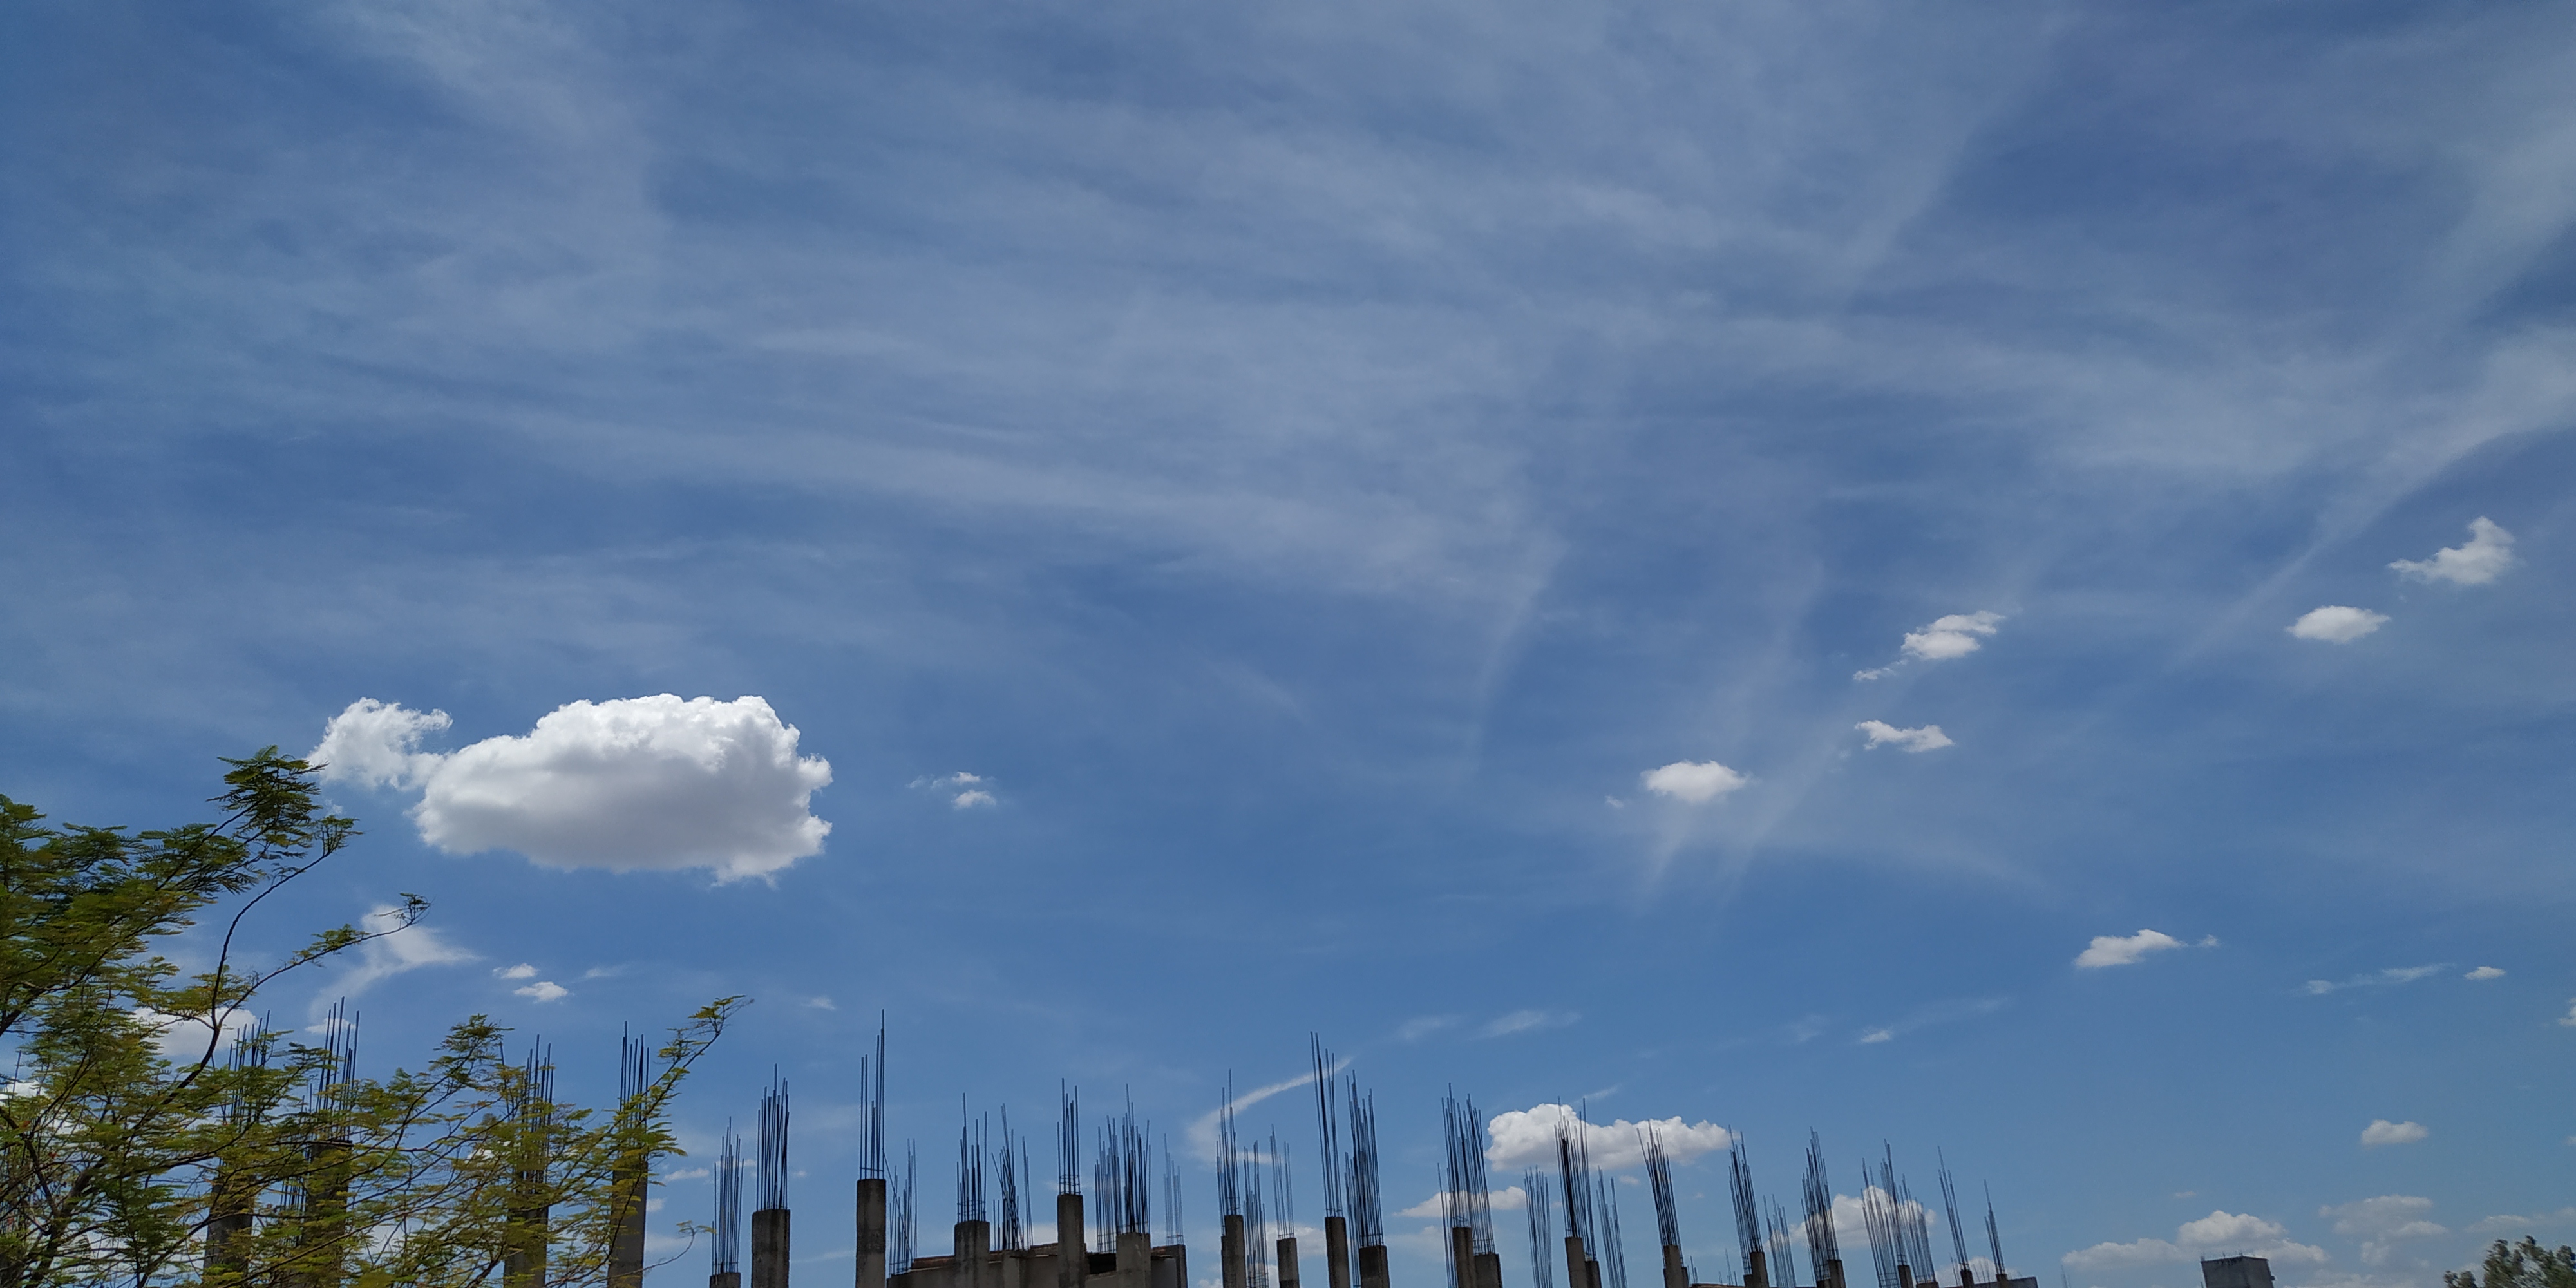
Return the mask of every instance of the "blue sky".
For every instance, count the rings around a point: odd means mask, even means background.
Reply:
[[[352,991],[380,1070],[477,1010],[558,1044],[567,1087],[605,1088],[616,1034],[737,992],[757,999],[688,1092],[682,1126],[700,1147],[779,1070],[796,1095],[799,1203],[840,1210],[860,1049],[888,1014],[894,1128],[942,1159],[958,1101],[1043,1118],[1063,1077],[1103,1104],[1126,1090],[1194,1165],[1193,1242],[1216,1208],[1188,1129],[1238,1087],[1294,1077],[1316,1030],[1378,1091],[1394,1207],[1431,1195],[1443,1088],[1496,1113],[1585,1098],[1596,1121],[1680,1118],[1744,1132],[1759,1180],[1786,1197],[1804,1133],[1821,1132],[1845,1193],[1883,1139],[1922,1189],[1936,1148],[1994,1195],[2014,1268],[2098,1288],[2182,1288],[2195,1253],[2271,1248],[2289,1286],[2425,1284],[2498,1234],[2576,1238],[2570,749],[2575,749],[2576,10],[2553,4],[884,6],[19,4],[0,19],[0,413],[6,424],[0,762],[8,793],[68,820],[189,818],[223,754],[314,747],[353,702],[382,702],[333,794],[369,835],[269,921],[272,948],[410,889],[437,905],[405,945],[279,999],[285,1012]],[[1682,1166],[1686,1240],[1726,1248],[1720,1171]],[[846,1232],[798,1222],[805,1274],[846,1270]],[[1309,1139],[1301,1099],[1247,1105],[1245,1128]],[[1400,1283],[1437,1274],[1416,1220],[1394,1219]],[[702,1216],[705,1182],[676,1179],[658,1221]]]

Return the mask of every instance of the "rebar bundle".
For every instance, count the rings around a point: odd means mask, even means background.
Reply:
[[[1121,1118],[1104,1120],[1094,1167],[1094,1183],[1098,1204],[1096,1222],[1103,1251],[1114,1251],[1119,1233],[1150,1234],[1151,1194],[1154,1183],[1149,1124],[1139,1124],[1130,1099]]]
[[[905,1273],[911,1269],[916,1258],[917,1236],[916,1178],[917,1166],[914,1143],[907,1139],[904,1166],[900,1178],[889,1184],[888,1275]]]
[[[966,1116],[965,1101],[961,1095],[961,1128],[955,1178],[955,1221],[960,1223],[987,1220],[984,1149],[986,1123]]]
[[[1900,1288],[1905,1276],[1900,1274],[1900,1267],[1910,1268],[1894,1197],[1894,1178],[1891,1156],[1882,1174],[1873,1176],[1870,1162],[1864,1158],[1862,1169],[1864,1183],[1861,1198],[1864,1222],[1872,1253],[1878,1288]]]
[[[1588,1251],[1596,1249],[1599,1241],[1588,1147],[1588,1129],[1579,1113],[1560,1118],[1556,1135],[1561,1191],[1564,1197],[1568,1235],[1581,1240]]]
[[[742,1169],[741,1141],[729,1118],[714,1171],[715,1209],[712,1236],[711,1275],[738,1274],[741,1268],[740,1244],[742,1219]]]
[[[1988,1237],[1993,1281],[2000,1285],[2008,1282],[2009,1277],[2005,1269],[2004,1260],[2000,1244],[2000,1236],[1991,1195],[1991,1186],[1985,1186],[1986,1210],[1985,1224]]]
[[[1595,1185],[1599,1203],[1598,1214],[1605,1237],[1602,1246],[1594,1255],[1602,1264],[1606,1288],[1628,1288],[1624,1262],[1624,1242],[1621,1231],[1615,1191],[1606,1177],[1596,1177]]]
[[[1078,1100],[1078,1090],[1060,1081],[1060,1111],[1057,1133],[1059,1168],[1057,1183],[1059,1195],[1079,1195],[1083,1193],[1080,1162],[1081,1158]]]
[[[1471,1242],[1474,1253],[1480,1255],[1495,1251],[1486,1166],[1484,1125],[1470,1098],[1462,1102],[1453,1096],[1443,1099],[1445,1157],[1443,1193],[1451,1227],[1466,1226],[1472,1231]]]
[[[1007,1107],[1001,1111],[1001,1143],[995,1159],[999,1176],[998,1195],[1000,1210],[996,1231],[996,1247],[1008,1251],[1025,1250],[1027,1245],[1025,1219],[1022,1204],[1020,1178],[1022,1171],[1007,1117]]]
[[[1650,1125],[1639,1132],[1641,1148],[1656,1214],[1659,1246],[1677,1248],[1680,1244],[1677,1203],[1673,1185],[1670,1160],[1659,1131]]]
[[[1946,1157],[1935,1151],[1938,1162],[1938,1179],[1944,1200],[1946,1220],[1953,1244],[1962,1285],[1973,1282],[1973,1272],[1964,1228],[1959,1216],[1953,1176],[1946,1164]]]
[[[1165,1233],[1164,1242],[1166,1246],[1180,1246],[1186,1242],[1182,1202],[1183,1182],[1177,1160],[1173,1157],[1166,1138],[1163,1144]]]
[[[1767,1260],[1770,1279],[1775,1288],[1796,1288],[1797,1282],[1793,1240],[1790,1234],[1790,1224],[1786,1211],[1776,1200],[1769,1201],[1767,1242]]]
[[[1320,1046],[1320,1035],[1310,1034],[1313,1062],[1325,1215],[1329,1218],[1345,1216],[1345,1178],[1342,1172],[1342,1146],[1339,1118],[1333,1093],[1335,1068],[1331,1053]]]
[[[1729,1153],[1729,1180],[1731,1205],[1739,1238],[1739,1250],[1748,1277],[1754,1264],[1755,1255],[1764,1245],[1758,1206],[1742,1137],[1738,1135],[1731,1145]]]
[[[1833,1193],[1827,1175],[1819,1137],[1812,1129],[1803,1188],[1805,1212],[1805,1234],[1811,1265],[1819,1285],[1825,1285],[1831,1264],[1841,1260],[1833,1217]]]
[[[334,1106],[338,1098],[337,1089],[354,1080],[360,1015],[349,1012],[344,998],[334,1002],[327,1012],[323,1024],[324,1040],[319,1059],[315,1061],[306,1088],[305,1107],[310,1114],[327,1119],[336,1118]],[[265,1063],[265,1049],[260,1055]]]
[[[1272,1205],[1282,1237],[1294,1237],[1296,1225],[1293,1201],[1292,1176],[1288,1149],[1273,1131],[1269,1138],[1269,1153]]]
[[[1234,1094],[1232,1080],[1229,1074],[1219,1115],[1219,1153],[1217,1179],[1221,1215],[1227,1217],[1244,1216],[1243,1189],[1237,1133],[1233,1110]]]
[[[1256,1159],[1247,1173],[1242,1190],[1243,1216],[1245,1232],[1245,1256],[1248,1288],[1269,1288],[1271,1257],[1266,1217],[1260,1159]]]
[[[789,1098],[787,1084],[778,1079],[774,1069],[772,1086],[762,1097],[758,1130],[757,1211],[784,1210],[787,1206]]]
[[[1911,1194],[1909,1184],[1899,1177],[1894,1193],[1896,1210],[1907,1254],[1906,1264],[1919,1272],[1918,1281],[1937,1278],[1937,1273],[1929,1240],[1927,1210]]]
[[[1363,1097],[1354,1075],[1347,1079],[1348,1099],[1350,1110],[1349,1219],[1353,1241],[1360,1248],[1381,1247],[1385,1242],[1379,1170],[1380,1160],[1374,1124],[1373,1094]]]
[[[1523,1187],[1527,1196],[1526,1207],[1533,1272],[1533,1288],[1554,1288],[1553,1260],[1562,1253],[1556,1244],[1552,1218],[1552,1196],[1548,1178],[1540,1169],[1530,1169],[1525,1173]]]
[[[873,1057],[862,1055],[860,1063],[861,1110],[858,1127],[859,1134],[857,1175],[863,1179],[884,1179],[887,1173],[884,1129],[886,1032],[882,1014]]]

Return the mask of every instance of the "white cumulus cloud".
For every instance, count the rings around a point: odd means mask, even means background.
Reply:
[[[2576,1027],[2576,998],[2572,998],[2566,1015],[2557,1020],[2558,1025],[2569,1027]],[[2571,1143],[2576,1143],[2576,1137],[2570,1137]]]
[[[1954,745],[1953,740],[1946,736],[1938,725],[1928,725],[1916,728],[1899,728],[1879,720],[1865,720],[1854,727],[1868,735],[1867,748],[1875,748],[1883,744],[1896,746],[1907,752],[1920,753]]]
[[[2390,619],[2384,614],[2350,606],[2328,605],[2311,610],[2287,628],[2287,632],[2297,638],[2340,644],[2350,642],[2372,633]]]
[[[534,978],[538,972],[532,964],[522,963],[505,968],[496,968],[493,973],[496,977],[509,980]]]
[[[489,738],[448,754],[418,751],[421,735],[448,727],[449,717],[362,699],[333,719],[310,758],[326,762],[325,779],[422,790],[411,817],[425,841],[453,854],[512,849],[543,865],[617,870],[713,868],[722,880],[765,875],[820,850],[831,825],[810,813],[810,794],[832,780],[826,760],[797,755],[798,732],[755,695],[727,702],[665,695],[567,704],[541,718],[527,735]]]
[[[2482,965],[2464,974],[2462,978],[2475,981],[2483,981],[2504,977],[2508,972],[2492,966]]]
[[[2289,1241],[2282,1225],[2248,1214],[2232,1214],[2216,1209],[2208,1216],[2181,1224],[2173,1240],[2147,1238],[2124,1243],[2106,1242],[2065,1254],[2061,1259],[2068,1268],[2090,1270],[2130,1268],[2186,1261],[2207,1255],[2245,1254],[2263,1257],[2275,1263],[2321,1264],[2330,1259],[2321,1248]]]
[[[2164,933],[2151,929],[2143,929],[2131,936],[2096,936],[2072,963],[2078,968],[2099,968],[2135,964],[2152,953],[2194,946]],[[2218,942],[2215,936],[2204,936],[2197,947],[2216,947]]]
[[[570,995],[570,990],[555,982],[546,980],[540,980],[526,986],[513,990],[516,995],[529,998],[539,1003],[549,1003]]]
[[[2413,1121],[2395,1122],[2384,1119],[2375,1119],[2361,1132],[2360,1143],[2367,1147],[2376,1147],[2420,1142],[2429,1136],[2429,1130],[2422,1125]]]
[[[2468,524],[2472,539],[2460,546],[2438,549],[2430,559],[2417,561],[2398,560],[2388,566],[2404,577],[2425,581],[2446,581],[2461,585],[2482,585],[2492,582],[2511,565],[2514,538],[2509,532],[2482,515]]]
[[[1973,613],[1948,615],[1938,618],[1920,630],[1903,635],[1900,662],[1884,667],[1856,672],[1854,678],[1863,681],[1877,680],[1891,674],[1906,661],[1942,661],[1964,656],[1982,648],[1981,637],[1993,636],[2005,616],[1988,610]]]
[[[1609,1170],[1636,1168],[1644,1164],[1640,1131],[1651,1130],[1659,1136],[1669,1157],[1678,1164],[1728,1147],[1735,1139],[1728,1130],[1706,1120],[1692,1125],[1679,1117],[1633,1122],[1623,1119],[1604,1124],[1587,1123],[1573,1106],[1543,1103],[1526,1110],[1503,1111],[1488,1119],[1488,1160],[1495,1168],[1508,1169],[1554,1164],[1559,1125],[1571,1125],[1579,1143],[1588,1143],[1594,1166]]]
[[[2403,1239],[2438,1236],[2449,1233],[2447,1228],[2425,1219],[2424,1214],[2433,1207],[2432,1199],[2420,1196],[2386,1195],[2319,1209],[2321,1215],[2335,1218],[2335,1233],[2364,1237],[2383,1243]]]
[[[1718,762],[1683,762],[1669,764],[1642,774],[1641,780],[1646,790],[1692,804],[1702,804],[1729,794],[1743,787],[1749,780],[1746,776]]]

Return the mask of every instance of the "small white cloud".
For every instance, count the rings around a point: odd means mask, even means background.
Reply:
[[[416,969],[475,961],[477,955],[449,944],[433,928],[417,924],[400,928],[402,913],[392,906],[378,906],[359,922],[361,930],[378,935],[358,946],[355,963],[344,972],[313,1002],[312,1013],[318,1018],[329,1005],[329,997],[355,998],[378,981]]]
[[[995,806],[998,802],[992,793],[979,789],[970,789],[957,793],[952,799],[951,804],[953,809],[962,810]]]
[[[1948,615],[1937,619],[1922,630],[1905,634],[1901,651],[1908,657],[1931,661],[1952,659],[1977,651],[1981,646],[1980,636],[1993,636],[2004,616],[1990,611],[1980,611],[1975,613]]]
[[[2131,936],[2096,936],[2072,963],[2079,968],[2099,968],[2135,964],[2152,953],[2188,947],[2183,941],[2153,929],[2144,929]],[[2205,942],[2214,947],[2214,938]]]
[[[1451,1193],[1438,1193],[1420,1203],[1395,1214],[1400,1217],[1419,1219],[1434,1219],[1444,1217],[1451,1209],[1451,1204],[1466,1197],[1464,1192]],[[1489,1191],[1489,1209],[1493,1211],[1509,1211],[1522,1210],[1528,1206],[1528,1194],[1522,1187],[1515,1185],[1500,1191]]]
[[[2423,1218],[2433,1205],[2432,1200],[2420,1196],[2387,1195],[2319,1209],[2321,1215],[2335,1218],[2335,1233],[2368,1238],[2383,1243],[2404,1239],[2436,1236],[2450,1233],[2445,1227]]]
[[[2469,1233],[2493,1233],[2503,1231],[2520,1231],[2576,1225],[2576,1205],[2551,1212],[2543,1212],[2526,1215],[2497,1215],[2486,1217],[2466,1228]],[[2576,1138],[2571,1138],[2569,1144],[2576,1144]]]
[[[1899,662],[1890,666],[1856,672],[1853,679],[1860,681],[1873,681],[1891,675],[1906,661],[1943,661],[1963,656],[1981,649],[1981,637],[1993,636],[2004,616],[1990,611],[1942,616],[1920,630],[1904,634]]]
[[[550,1003],[570,995],[570,990],[553,981],[541,980],[532,984],[513,990],[516,995],[529,998],[539,1003]]]
[[[1854,727],[1868,735],[1867,748],[1873,749],[1883,744],[1896,746],[1907,752],[1918,753],[1954,746],[1953,740],[1946,736],[1938,725],[1928,725],[1917,728],[1900,728],[1878,720],[1865,720]]]
[[[1493,1167],[1505,1170],[1553,1164],[1560,1124],[1570,1126],[1579,1144],[1588,1142],[1594,1166],[1610,1171],[1633,1169],[1644,1164],[1640,1133],[1651,1130],[1658,1136],[1671,1160],[1679,1164],[1728,1147],[1735,1137],[1726,1129],[1711,1122],[1687,1123],[1680,1117],[1632,1122],[1624,1119],[1605,1124],[1587,1123],[1572,1106],[1543,1103],[1526,1110],[1503,1111],[1488,1119],[1488,1160]]]
[[[500,979],[530,979],[536,977],[537,969],[530,963],[522,963],[504,968],[495,968],[493,974]]]
[[[2491,966],[2482,965],[2463,975],[2462,979],[2477,981],[2490,980],[2505,977],[2507,972],[2502,969]]]
[[[2429,1136],[2429,1130],[2422,1125],[2412,1121],[2394,1122],[2384,1119],[2375,1119],[2361,1132],[2360,1143],[2367,1148],[2420,1142]]]
[[[2462,546],[2438,549],[2431,559],[2418,561],[2398,560],[2388,566],[2405,577],[2425,581],[2447,581],[2461,585],[2482,585],[2492,582],[2512,564],[2513,535],[2482,515],[2469,523],[2471,539]]]
[[[2298,638],[2341,644],[2350,642],[2372,633],[2390,619],[2384,614],[2350,606],[2328,605],[2311,610],[2287,628],[2287,632]]]
[[[2567,1014],[2556,1022],[2561,1026],[2576,1027],[2576,999],[2571,999]],[[2576,1143],[2576,1137],[2571,1137],[2571,1143]]]
[[[711,1170],[705,1167],[689,1167],[661,1174],[661,1179],[667,1181],[679,1181],[705,1179],[711,1178]]]
[[[1896,1036],[1893,1029],[1885,1027],[1880,1027],[1865,1031],[1859,1040],[1864,1044],[1872,1044],[1890,1042]]]
[[[828,996],[816,996],[805,1001],[802,1005],[809,1008],[831,1011],[837,1011],[837,1006],[833,999]]]
[[[1580,1015],[1576,1012],[1523,1009],[1498,1017],[1487,1024],[1480,1030],[1479,1036],[1490,1038],[1567,1026],[1579,1021]]]
[[[808,812],[811,793],[832,781],[827,761],[797,755],[798,732],[755,695],[727,702],[665,695],[567,704],[539,719],[527,735],[489,738],[447,755],[414,750],[423,731],[447,728],[447,717],[362,699],[334,718],[309,758],[329,762],[325,780],[420,788],[423,798],[409,811],[424,841],[454,854],[512,849],[543,865],[617,870],[714,868],[722,880],[767,875],[820,850],[831,825]]]
[[[1622,810],[1626,808],[1627,802],[1614,795],[1605,795],[1604,800],[1605,805],[1614,810]]]
[[[2068,1268],[2084,1270],[2122,1269],[2178,1262],[2190,1259],[2191,1254],[2175,1243],[2161,1239],[2148,1238],[2125,1243],[2105,1242],[2064,1254],[2061,1260]]]
[[[1703,804],[1741,789],[1749,780],[1746,776],[1718,762],[1683,762],[1669,764],[1642,774],[1640,779],[1647,790],[1691,804]]]

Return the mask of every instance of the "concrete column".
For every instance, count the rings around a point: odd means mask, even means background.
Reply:
[[[1221,1245],[1221,1288],[1248,1288],[1248,1254],[1245,1219],[1241,1214],[1230,1214],[1223,1217]]]
[[[1688,1272],[1679,1245],[1663,1245],[1663,1282],[1666,1288],[1690,1288]]]
[[[208,1284],[232,1288],[242,1283],[247,1270],[250,1246],[254,1228],[254,1207],[258,1187],[244,1183],[236,1172],[228,1169],[218,1174],[210,1199],[211,1214],[205,1233],[204,1281]]]
[[[1387,1249],[1381,1244],[1361,1247],[1358,1252],[1358,1270],[1361,1288],[1391,1288]]]
[[[1586,1268],[1589,1261],[1583,1241],[1579,1236],[1568,1234],[1564,1240],[1564,1244],[1567,1275],[1566,1280],[1570,1288],[1584,1288],[1587,1283]]]
[[[739,1271],[716,1272],[710,1275],[709,1288],[742,1288],[742,1277]]]
[[[1596,1258],[1588,1258],[1585,1263],[1586,1281],[1590,1288],[1602,1288],[1603,1282],[1600,1261]]]
[[[1910,1267],[1904,1263],[1900,1262],[1897,1268],[1899,1288],[1915,1288],[1915,1281],[1912,1275]]]
[[[1086,1234],[1084,1199],[1080,1193],[1059,1194],[1056,1205],[1058,1261],[1057,1288],[1083,1288],[1087,1279],[1089,1262]]]
[[[1820,1276],[1820,1288],[1847,1288],[1847,1282],[1845,1278],[1843,1262],[1837,1257],[1828,1260],[1824,1269]]]
[[[882,1178],[861,1178],[855,1184],[855,1246],[856,1266],[854,1288],[886,1288],[887,1200],[887,1181]]]
[[[1475,1255],[1476,1288],[1502,1288],[1501,1260],[1498,1252],[1488,1252]]]
[[[789,1288],[790,1242],[790,1211],[784,1208],[756,1210],[751,1217],[750,1288]]]
[[[1151,1288],[1151,1236],[1145,1231],[1122,1231],[1116,1237],[1116,1275],[1120,1288]]]
[[[990,1254],[991,1230],[989,1222],[971,1220],[956,1223],[953,1228],[954,1288],[996,1288]]]
[[[1744,1288],[1769,1288],[1765,1250],[1758,1246],[1750,1254],[1746,1272],[1746,1280]]]
[[[1352,1288],[1352,1282],[1346,1217],[1335,1215],[1326,1217],[1325,1224],[1328,1264],[1328,1288]]]
[[[643,1288],[646,1211],[649,1194],[650,1174],[648,1161],[638,1158],[619,1166],[613,1182],[614,1229],[612,1234],[607,1271],[607,1288]]]
[[[1299,1288],[1301,1277],[1297,1239],[1292,1236],[1278,1239],[1276,1244],[1278,1288]]]
[[[1449,1258],[1454,1288],[1476,1288],[1476,1273],[1473,1229],[1466,1226],[1454,1226],[1449,1229]]]

